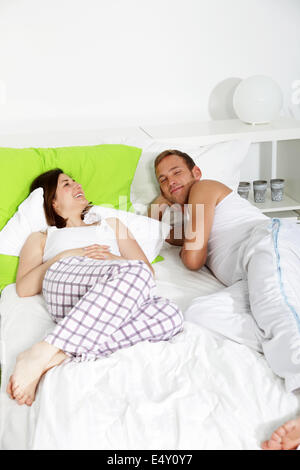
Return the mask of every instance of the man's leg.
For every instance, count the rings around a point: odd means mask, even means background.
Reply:
[[[297,449],[300,444],[300,417],[289,421],[284,424],[275,430],[270,439],[262,443],[262,449],[267,450],[293,450]]]
[[[195,298],[184,314],[185,320],[195,323],[219,335],[250,347],[257,351],[262,352],[261,344],[256,334],[257,326],[250,309],[248,291],[247,281],[242,280],[237,282],[231,286],[212,294]]]
[[[300,247],[289,243],[288,239],[281,226],[279,219],[273,219],[265,234],[256,244],[245,266],[247,270],[249,295],[251,310],[260,330],[263,351],[271,368],[276,374],[285,379],[286,389],[290,392],[300,388],[300,265]]]

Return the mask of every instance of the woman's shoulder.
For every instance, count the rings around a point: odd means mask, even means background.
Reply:
[[[47,235],[47,231],[39,231],[35,232],[32,232],[28,237],[28,239],[33,240],[33,239],[36,240],[45,238]]]
[[[120,222],[119,218],[113,217],[102,218],[102,222],[101,224],[104,229],[107,225],[115,231],[116,231],[117,227]]]
[[[32,232],[28,237],[26,241],[26,243],[29,243],[34,244],[32,243],[40,244],[40,245],[43,250],[46,242],[47,235],[47,231],[39,231],[37,232]]]
[[[119,240],[120,236],[123,240],[128,238],[128,228],[126,224],[121,221],[118,217],[108,217],[104,219],[103,218],[103,222],[107,224],[113,231],[115,235]]]

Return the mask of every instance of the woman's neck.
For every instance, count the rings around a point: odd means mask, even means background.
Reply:
[[[67,219],[66,226],[67,227],[72,227],[84,226],[88,225],[84,223],[82,219],[83,215],[86,215],[89,210],[91,209],[92,205],[88,205],[80,214],[73,214],[68,217],[65,217],[66,221]],[[95,225],[93,224],[88,224],[91,225]]]
[[[75,227],[86,226],[86,225],[85,223],[75,224],[71,224],[67,223],[66,226],[68,228]]]
[[[86,225],[81,218],[81,216],[78,217],[74,216],[72,218],[72,216],[68,218],[67,217],[66,227],[77,227]]]

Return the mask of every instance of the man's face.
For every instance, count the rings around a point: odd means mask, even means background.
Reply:
[[[173,203],[183,204],[187,203],[190,189],[193,184],[201,178],[201,172],[199,168],[195,166],[192,171],[189,169],[185,162],[181,157],[172,154],[166,157],[157,165],[156,172],[156,176],[159,183],[162,193],[166,199]]]

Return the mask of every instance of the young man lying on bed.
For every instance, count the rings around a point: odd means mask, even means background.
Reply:
[[[154,163],[156,176],[162,191],[149,207],[148,216],[161,219],[167,208],[174,209],[174,214],[181,214],[186,221],[174,226],[167,241],[172,244],[181,246],[180,257],[187,269],[200,270],[205,264],[224,285],[229,286],[243,279],[247,281],[251,311],[254,318],[255,332],[269,365],[276,374],[285,379],[286,388],[288,392],[300,391],[300,257],[300,225],[283,223],[278,219],[270,219],[228,187],[218,181],[201,179],[202,175],[201,170],[187,154],[176,150],[167,150],[158,155]],[[184,317],[189,320],[189,308]]]

